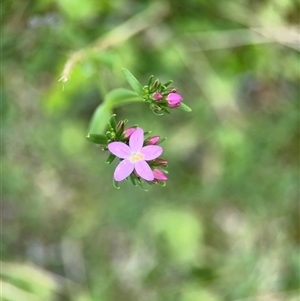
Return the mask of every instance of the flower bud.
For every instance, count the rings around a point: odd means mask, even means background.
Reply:
[[[127,129],[124,131],[124,134],[125,138],[129,138],[136,130],[136,128],[132,127]]]
[[[144,145],[154,145],[160,140],[160,136],[153,136],[148,138],[144,141]]]
[[[169,179],[167,177],[161,170],[157,169],[154,169],[153,172],[154,178],[161,181],[165,181]]]
[[[152,162],[153,165],[156,166],[164,166],[168,164],[168,161],[162,158],[158,158],[153,161]]]
[[[163,95],[159,92],[155,92],[153,95],[153,99],[156,101],[160,101],[163,97]]]
[[[123,133],[122,132],[124,131],[125,123],[122,119],[117,125],[116,128],[117,132]]]
[[[181,95],[177,93],[173,93],[173,92],[169,94],[168,95],[166,99],[170,108],[174,108],[179,107],[182,100],[183,99]]]

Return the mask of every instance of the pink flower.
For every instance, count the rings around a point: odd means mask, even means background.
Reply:
[[[148,138],[145,140],[145,145],[154,145],[160,140],[160,136],[152,136]]]
[[[150,167],[146,161],[154,160],[161,155],[163,151],[162,147],[154,145],[151,145],[143,147],[144,139],[144,134],[143,129],[137,128],[131,135],[129,139],[129,146],[122,142],[113,142],[108,144],[108,148],[111,153],[120,158],[123,159],[118,165],[115,170],[114,175],[114,179],[117,181],[121,181],[128,177],[134,170],[142,178],[148,181],[154,181],[154,175]]]
[[[157,92],[156,91],[153,95],[153,99],[157,101],[160,101],[163,97],[163,95],[161,93]]]
[[[129,138],[136,130],[136,128],[132,127],[127,129],[124,131],[124,134],[125,138]]]
[[[161,170],[157,169],[154,169],[153,172],[154,178],[161,181],[165,181],[169,179],[167,177]]]
[[[181,95],[177,93],[173,93],[173,92],[169,94],[168,95],[166,99],[170,108],[175,108],[179,106],[180,106],[180,104],[182,100],[183,99]]]

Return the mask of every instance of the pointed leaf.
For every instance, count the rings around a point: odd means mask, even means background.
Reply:
[[[88,134],[86,138],[87,140],[96,144],[107,144],[107,140],[106,136],[97,134]]]
[[[185,105],[182,101],[180,105],[178,108],[179,109],[186,112],[191,112],[192,110],[189,106]]]
[[[130,71],[124,68],[123,67],[122,71],[127,81],[133,89],[139,96],[143,97],[144,95],[143,87],[142,85]]]

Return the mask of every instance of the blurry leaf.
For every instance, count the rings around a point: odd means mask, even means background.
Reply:
[[[107,144],[107,140],[106,136],[97,134],[88,134],[86,138],[87,140],[96,144]]]
[[[22,300],[22,301],[47,300],[53,292],[58,289],[56,284],[53,278],[46,272],[36,267],[23,264],[5,263],[1,263],[2,268],[1,273],[4,277],[11,280],[16,286],[9,283],[5,284],[7,290],[3,288],[2,290],[5,294],[9,294],[7,300],[17,301]],[[26,288],[27,292],[22,290],[22,287]],[[29,293],[29,292],[33,292],[34,296]]]
[[[1,300],[3,297],[3,300],[8,301],[21,301],[19,300],[26,301],[41,301],[46,300],[37,296],[32,293],[26,291],[2,280],[1,281]]]
[[[182,262],[190,263],[194,261],[199,254],[199,244],[202,240],[203,232],[199,219],[194,216],[190,213],[179,210],[160,209],[155,212],[152,217],[152,228],[155,234],[162,235],[164,236],[168,243],[170,252],[175,259]]]
[[[122,71],[127,81],[133,89],[139,96],[143,97],[144,95],[143,87],[142,85],[130,71],[124,68],[123,67]]]
[[[206,267],[208,268],[202,267],[193,267],[191,270],[191,275],[198,279],[196,280],[208,281],[212,281],[217,278],[217,276],[215,270],[212,268]]]
[[[84,134],[84,129],[80,127],[76,126],[75,122],[74,124],[66,124],[62,129],[60,135],[62,148],[69,154],[74,154],[82,152],[85,147],[84,138],[83,140]]]
[[[177,108],[186,112],[191,112],[192,110],[189,106],[185,105],[182,101],[180,105],[180,106]]]
[[[103,133],[107,125],[112,114],[111,108],[110,108],[104,103],[103,103],[99,105],[95,111],[92,117],[89,128],[89,133],[92,134],[96,134]]]
[[[93,16],[97,13],[97,3],[96,3],[92,0],[87,0],[83,1],[79,0],[56,0],[59,6],[63,11],[63,12],[71,18],[77,20],[89,18]]]
[[[181,296],[180,301],[219,301],[220,299],[216,296],[209,292],[207,289],[199,287],[200,286],[194,287],[193,285],[189,285],[184,287],[183,287]]]
[[[119,88],[117,89],[115,89],[106,94],[105,98],[105,102],[109,107],[114,108],[121,105],[128,103],[135,102],[141,102],[142,100],[135,92],[127,89]]]

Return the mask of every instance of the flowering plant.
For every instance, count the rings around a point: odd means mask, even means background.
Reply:
[[[122,120],[117,123],[115,116],[112,112],[113,108],[128,103],[139,101],[144,101],[150,104],[150,108],[156,115],[163,115],[163,113],[170,113],[170,110],[178,108],[188,112],[192,110],[182,102],[183,98],[177,91],[177,88],[169,87],[172,82],[171,80],[163,84],[157,79],[155,81],[153,76],[149,77],[147,85],[143,86],[127,69],[123,69],[123,74],[130,85],[133,89],[133,91],[121,88],[113,90],[106,95],[104,102],[100,104],[94,113],[90,124],[89,133],[86,137],[88,141],[98,144],[103,145],[102,150],[110,152],[105,163],[112,163],[116,157],[121,159],[115,170],[113,183],[116,188],[119,188],[119,182],[129,178],[133,185],[142,187],[145,182],[151,185],[158,184],[165,186],[168,179],[166,169],[168,162],[159,156],[163,153],[163,148],[158,145],[167,139],[159,136],[151,136],[144,138],[152,132],[146,132],[141,128],[137,126],[133,126],[125,129],[128,120]],[[106,126],[107,128],[105,135],[99,134],[103,132]],[[105,123],[109,120],[108,125]]]

